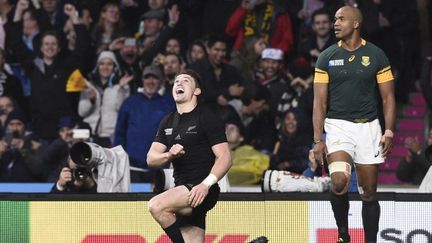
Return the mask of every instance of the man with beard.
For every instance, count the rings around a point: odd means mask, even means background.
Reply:
[[[300,46],[300,55],[304,56],[308,60],[313,67],[320,53],[334,43],[335,41],[334,35],[330,32],[332,28],[332,24],[330,14],[326,9],[319,9],[313,12],[311,19],[312,21],[312,31],[302,42]]]
[[[176,54],[172,53],[169,53],[164,56],[164,60],[162,64],[163,66],[163,71],[165,76],[165,80],[164,87],[161,88],[162,94],[169,92],[172,88],[174,81],[175,76],[179,73],[184,70],[184,65],[180,56]]]
[[[194,70],[201,76],[203,81],[202,90],[203,93],[201,98],[203,102],[213,105],[217,105],[226,106],[231,99],[240,97],[244,89],[242,85],[243,81],[239,72],[235,67],[224,63],[226,55],[227,49],[226,41],[220,37],[211,36],[207,42],[207,49],[208,57],[191,64],[190,69]]]
[[[5,124],[5,134],[0,143],[0,182],[40,182],[41,180],[42,167],[39,161],[35,155],[42,149],[41,144],[34,140],[25,127],[27,122],[24,114],[20,111],[15,109],[9,114]]]
[[[170,94],[162,96],[158,94],[163,78],[162,72],[158,66],[149,66],[144,69],[142,76],[143,87],[142,92],[137,93],[127,98],[123,103],[119,111],[114,137],[114,145],[122,145],[125,150],[128,154],[130,159],[131,177],[131,182],[142,182],[144,181],[151,182],[153,178],[153,173],[149,171],[146,161],[146,156],[157,130],[159,124],[165,115],[174,110],[174,103]]]
[[[287,76],[283,74],[282,70],[282,66],[283,54],[282,50],[273,48],[267,48],[262,52],[261,59],[262,76],[257,78],[258,82],[260,83],[268,89],[270,93],[270,109],[272,113],[277,119],[277,126],[283,118],[285,112],[291,108],[296,108],[299,102],[299,98],[301,94],[301,91],[297,91],[295,86],[291,86],[291,80],[289,80]]]
[[[116,55],[116,57],[119,63],[120,73],[125,74],[133,75],[134,77],[132,81],[129,84],[132,93],[136,93],[139,86],[141,86],[139,82],[140,82],[141,78],[141,73],[139,65],[139,52],[137,44],[136,39],[132,37],[121,37],[116,39],[109,45],[109,49],[113,51]]]

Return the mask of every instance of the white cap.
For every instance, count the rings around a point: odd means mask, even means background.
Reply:
[[[280,61],[283,59],[283,51],[279,49],[275,48],[267,48],[263,50],[261,57],[263,59],[270,59]]]
[[[110,59],[115,65],[116,68],[119,68],[120,67],[118,62],[116,58],[114,53],[111,51],[102,51],[99,55],[97,61],[97,65],[102,59],[106,58]]]

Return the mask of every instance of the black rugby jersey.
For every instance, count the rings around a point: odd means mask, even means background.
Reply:
[[[226,142],[225,128],[223,123],[217,112],[213,111],[206,107],[199,105],[190,112],[181,114],[176,111],[164,118],[160,124],[156,137],[154,141],[166,145],[168,149],[173,145],[177,143],[183,146],[185,153],[183,156],[176,158],[172,161],[174,169],[175,185],[192,184],[199,184],[208,176],[214,164],[215,156],[211,148],[214,145],[221,143]]]

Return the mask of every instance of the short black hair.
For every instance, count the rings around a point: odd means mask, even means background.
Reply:
[[[202,83],[201,78],[199,74],[193,70],[189,69],[186,69],[178,73],[175,77],[176,79],[179,75],[183,75],[183,74],[191,76],[194,80],[196,84],[197,88],[201,88]]]
[[[44,38],[47,36],[53,36],[57,41],[58,46],[61,47],[62,42],[61,37],[58,31],[54,30],[48,30],[44,32],[43,33],[41,37],[41,41],[40,46],[41,48],[43,43],[42,43]]]
[[[210,48],[214,46],[217,42],[221,42],[225,44],[227,44],[227,40],[223,37],[215,35],[210,35],[207,40],[206,42],[207,46],[207,48]]]
[[[312,13],[311,19],[312,23],[314,22],[314,18],[318,15],[327,15],[330,21],[331,21],[332,17],[329,11],[325,8],[321,8],[316,10]]]
[[[254,101],[265,100],[267,103],[270,99],[270,93],[267,87],[264,86],[260,84],[255,83],[251,83],[253,84],[246,85],[244,90],[241,96],[241,101],[242,101],[244,105],[249,105],[252,101],[253,99]]]
[[[181,56],[175,53],[174,53],[169,52],[165,54],[165,57],[170,56],[175,56],[178,60],[180,64],[183,64],[183,61]]]

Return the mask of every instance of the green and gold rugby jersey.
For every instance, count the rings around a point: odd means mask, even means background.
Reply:
[[[322,52],[317,61],[315,70],[314,83],[328,83],[329,87],[328,96],[328,109],[327,118],[341,119],[359,123],[371,121],[377,118],[377,83],[382,83],[394,80],[389,62],[383,51],[373,44],[362,39],[362,44],[356,51],[348,51],[341,47],[341,41],[331,46]]]

